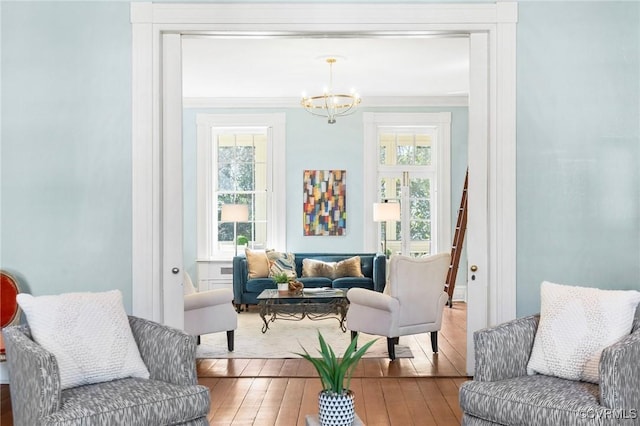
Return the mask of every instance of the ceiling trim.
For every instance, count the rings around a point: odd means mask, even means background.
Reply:
[[[300,107],[300,98],[270,98],[266,97],[254,98],[223,98],[201,97],[183,97],[183,108],[295,108]],[[468,106],[468,95],[456,95],[454,96],[436,96],[414,97],[368,97],[362,101],[360,108],[367,107],[464,107]]]
[[[290,27],[296,23],[300,23],[300,29],[310,31],[309,25],[327,23],[340,24],[358,22],[374,23],[376,28],[390,24],[396,25],[421,24],[429,22],[464,24],[484,24],[492,22],[513,22],[517,20],[517,9],[489,3],[481,4],[392,4],[392,11],[389,4],[329,4],[307,3],[303,4],[287,3],[244,3],[240,4],[224,3],[209,4],[157,3],[141,2],[132,7],[131,22],[135,24],[149,23],[158,24],[179,24],[182,31],[189,28],[183,24],[222,24],[226,26],[233,26],[235,30],[241,30],[237,24],[246,25],[248,30],[260,30],[255,26],[268,27],[274,22],[278,27],[280,23],[286,23]],[[299,17],[305,17],[304,24]],[[358,28],[360,33],[364,28]]]

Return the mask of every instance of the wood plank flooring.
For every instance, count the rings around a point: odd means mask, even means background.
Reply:
[[[318,394],[322,387],[318,378],[281,378],[255,377],[253,378],[200,378],[199,382],[211,389],[212,403],[208,417],[210,425],[305,426],[305,415],[317,413]],[[459,425],[461,421],[461,414],[458,403],[457,394],[459,387],[467,378],[402,378],[384,377],[382,378],[363,378],[353,379],[350,386],[356,396],[355,402],[357,414],[367,426],[397,426]]]
[[[361,359],[350,386],[355,393],[356,412],[367,426],[401,426],[460,425],[461,414],[458,402],[459,386],[468,379],[465,374],[466,340],[466,304],[454,303],[453,308],[445,308],[442,330],[439,334],[439,355],[432,354],[428,334],[424,335],[417,347],[411,347],[415,358],[392,361],[385,359]],[[211,407],[208,417],[210,425],[223,426],[240,425],[271,426],[305,426],[305,415],[317,413],[317,399],[321,384],[312,366],[303,359],[234,359],[230,360],[199,360],[197,364],[199,383],[211,389]],[[12,426],[13,422],[8,385],[0,385],[0,426]]]
[[[432,352],[429,333],[418,335],[417,339],[400,338],[403,344],[409,344],[414,358],[398,358],[392,362],[387,358],[362,358],[354,372],[354,377],[362,378],[383,377],[466,377],[466,303],[454,302],[453,308],[444,307],[443,324],[438,337],[438,355]],[[203,359],[197,361],[198,377],[315,377],[316,373],[311,364],[302,358],[294,359]]]

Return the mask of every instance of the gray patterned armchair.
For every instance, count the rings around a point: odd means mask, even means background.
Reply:
[[[461,409],[464,413],[462,425],[509,425],[562,426],[585,425],[640,425],[640,306],[636,312],[631,334],[604,350],[599,365],[600,384],[568,380],[539,374],[528,376],[526,370],[539,320],[538,316],[526,317],[474,333],[474,346],[476,357],[476,366],[474,380],[466,382],[462,385],[459,396]]]
[[[130,316],[129,322],[141,356],[150,373],[150,379],[127,378],[61,390],[58,367],[55,357],[32,340],[28,326],[24,325],[9,327],[3,330],[6,346],[14,424],[18,426],[55,425],[208,425],[207,416],[210,404],[209,388],[197,384],[195,365],[195,338],[180,331],[146,320]]]

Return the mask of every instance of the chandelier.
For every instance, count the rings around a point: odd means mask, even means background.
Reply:
[[[304,94],[300,104],[311,114],[328,118],[328,124],[334,124],[336,121],[336,117],[341,116],[349,115],[355,112],[355,107],[361,103],[361,99],[358,94],[353,92],[349,94],[339,94],[333,93],[332,80],[332,67],[336,60],[335,58],[327,58],[326,61],[329,65],[329,86],[324,91],[322,95],[306,97]]]

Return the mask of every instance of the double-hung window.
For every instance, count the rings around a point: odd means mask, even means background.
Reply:
[[[198,171],[198,219],[198,259],[224,259],[232,257],[238,245],[260,248],[284,246],[284,219],[283,203],[277,201],[285,196],[280,192],[284,186],[284,173],[274,173],[284,161],[284,114],[248,115],[198,114]],[[248,206],[249,220],[236,223],[221,220],[221,210],[223,204],[240,204]]]

